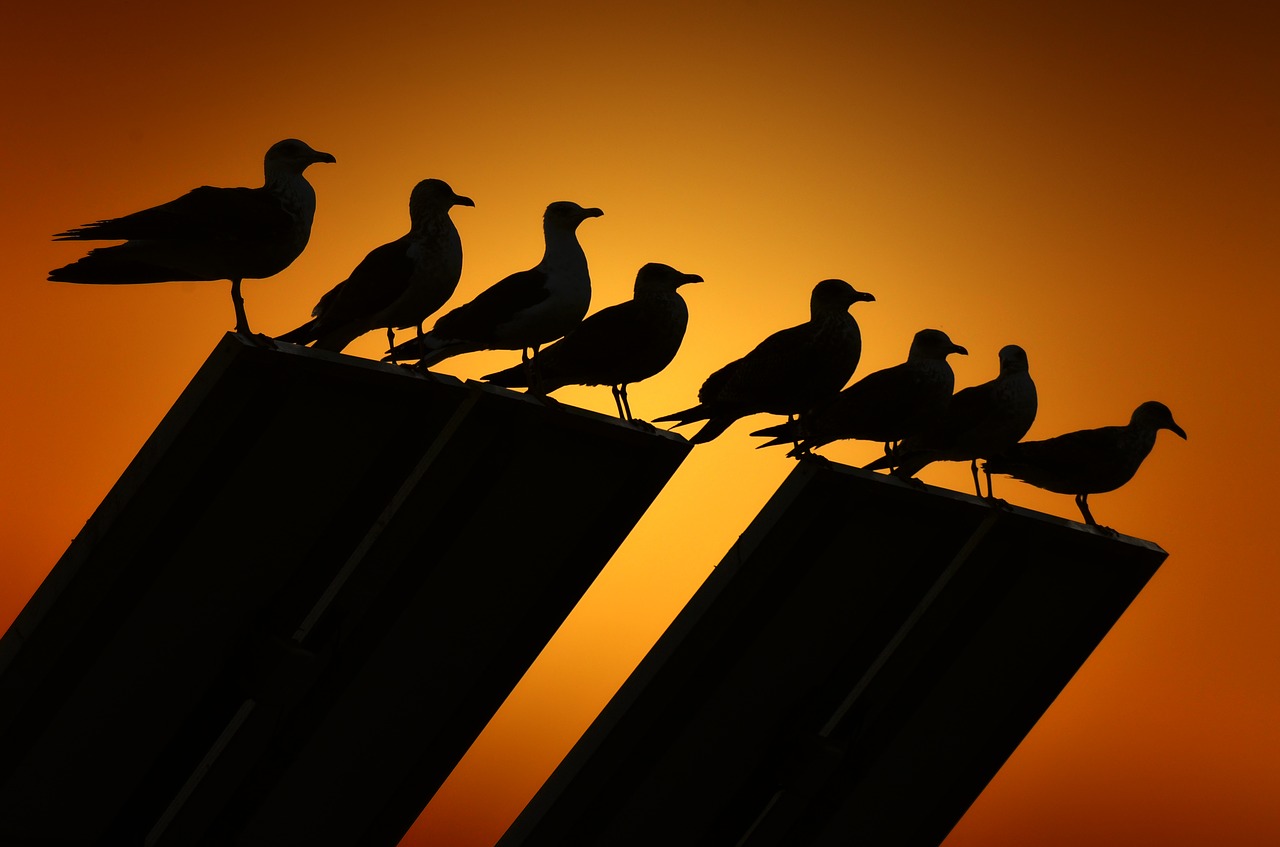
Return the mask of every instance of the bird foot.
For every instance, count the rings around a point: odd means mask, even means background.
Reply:
[[[1110,537],[1119,537],[1119,532],[1110,527],[1096,524],[1091,525],[1099,532]]]
[[[638,419],[633,418],[626,422],[643,431],[653,433],[658,431],[658,429],[654,424]]]
[[[563,406],[562,402],[552,397],[548,394],[540,393],[531,390],[526,392],[527,395],[532,397],[540,402],[545,406],[552,408],[559,408]]]
[[[824,456],[808,451],[797,453],[794,457],[798,462],[810,462],[824,466],[829,466],[833,464],[831,460]]]
[[[440,381],[440,376],[433,372],[427,367],[418,362],[409,363],[405,362],[398,362],[396,366],[410,372],[435,381]]]
[[[267,349],[275,349],[276,344],[273,338],[262,333],[247,331],[243,331],[237,328],[236,334],[247,341],[256,346]]]

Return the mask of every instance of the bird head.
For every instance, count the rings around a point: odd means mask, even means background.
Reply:
[[[452,206],[459,205],[474,207],[474,202],[468,197],[456,194],[445,181],[437,179],[425,179],[414,185],[409,202],[410,217],[415,220],[426,216],[447,213]]]
[[[868,293],[858,291],[845,281],[838,279],[826,279],[815,285],[811,295],[811,317],[834,312],[846,312],[854,302],[871,302],[875,300],[874,296]]]
[[[1186,433],[1175,421],[1170,410],[1165,404],[1155,401],[1148,401],[1141,404],[1134,412],[1131,418],[1130,425],[1154,430],[1165,429],[1169,430],[1185,440],[1187,439]]]
[[[315,150],[299,139],[286,139],[276,143],[269,148],[264,157],[264,167],[268,180],[275,174],[300,174],[310,165],[316,163],[336,163],[336,158],[331,154]]]
[[[1007,374],[1023,373],[1029,371],[1029,365],[1027,355],[1024,349],[1017,345],[1006,345],[998,352],[999,364],[999,373]]]
[[[675,291],[679,286],[689,283],[704,282],[700,275],[683,273],[666,264],[660,263],[648,263],[639,270],[636,279],[634,289],[634,293],[637,297],[647,293],[665,293]]]
[[[915,334],[908,355],[908,360],[921,359],[933,359],[944,360],[949,354],[956,353],[962,355],[968,355],[968,351],[963,347],[952,342],[944,331],[933,329],[924,329]]]
[[[589,218],[603,216],[603,211],[598,208],[587,208],[570,201],[557,201],[548,205],[544,215],[544,228],[575,230],[580,223]]]

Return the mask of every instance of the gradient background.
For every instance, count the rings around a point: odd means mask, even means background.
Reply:
[[[866,340],[860,374],[901,361],[916,329],[939,326],[973,354],[954,361],[959,387],[991,379],[1002,344],[1024,345],[1040,390],[1041,413],[1030,437],[1124,421],[1141,400],[1166,401],[1191,440],[1164,434],[1133,484],[1092,502],[1099,521],[1165,546],[1167,563],[950,836],[947,846],[1280,844],[1280,634],[1272,484],[1280,470],[1274,354],[1280,238],[1280,76],[1276,14],[1255,0],[1196,4],[1014,3],[917,4],[652,2],[626,9],[598,2],[324,5],[221,3],[13,4],[3,13],[0,229],[4,293],[0,626],[16,614],[233,320],[226,282],[104,288],[45,283],[46,272],[81,255],[83,245],[51,243],[54,231],[166,201],[197,185],[260,185],[264,149],[290,135],[338,157],[307,172],[320,200],[310,248],[277,278],[244,284],[252,326],[273,335],[290,328],[373,247],[406,231],[408,191],[419,178],[443,177],[478,205],[454,210],[467,258],[456,302],[540,257],[540,213],[550,200],[571,199],[607,212],[580,229],[595,281],[594,309],[626,298],[641,264],[659,260],[708,280],[684,290],[693,316],[684,349],[667,371],[630,391],[635,414],[649,419],[691,404],[703,377],[774,330],[805,320],[811,285],[835,275],[878,297],[854,308]],[[780,451],[755,451],[746,433],[769,420],[758,416],[695,450],[406,839],[405,845],[490,846],[790,469]],[[996,491],[1019,504],[1075,519],[1073,501],[1005,480]],[[458,357],[442,369],[473,378],[516,359],[511,353]],[[608,390],[563,390],[559,399],[611,413]],[[967,467],[928,468],[924,480],[967,491]],[[878,454],[874,444],[843,443],[823,452],[858,465]],[[376,356],[384,346],[375,332],[347,350]]]

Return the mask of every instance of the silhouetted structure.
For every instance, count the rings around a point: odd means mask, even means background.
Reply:
[[[936,847],[1163,561],[1166,552],[1141,540],[1106,535],[1064,520],[826,463],[801,461],[498,844],[502,847],[651,847],[655,844],[708,847]]]
[[[285,139],[269,147],[264,158],[265,185],[258,188],[226,188],[201,186],[170,202],[117,218],[102,220],[57,234],[54,240],[126,240],[123,244],[93,249],[82,259],[50,272],[49,281],[96,284],[132,284],[184,281],[230,280],[237,333],[250,334],[241,288],[242,280],[270,277],[286,268],[301,254],[309,240],[316,204],[315,192],[302,173],[310,164],[337,161],[331,154],[317,151],[298,139]]]
[[[0,844],[292,845],[394,846],[691,448],[676,435],[643,432],[605,416],[541,402],[501,388],[411,373],[402,368],[293,346],[270,349],[230,334],[217,347],[0,643]]]

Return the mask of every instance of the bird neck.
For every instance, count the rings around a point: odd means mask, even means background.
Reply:
[[[265,188],[279,198],[282,204],[300,225],[304,225],[309,229],[312,223],[316,208],[316,196],[313,188],[301,173],[289,171],[280,172],[267,170]]]
[[[544,270],[561,269],[566,270],[571,269],[586,268],[585,254],[577,239],[575,230],[567,230],[560,228],[544,227],[545,251],[539,266]]]

